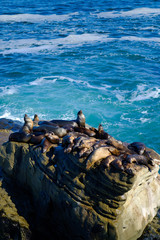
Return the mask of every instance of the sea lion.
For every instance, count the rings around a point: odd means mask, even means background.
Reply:
[[[134,169],[132,164],[130,163],[125,162],[123,165],[124,166],[124,170],[127,174],[132,176],[132,177],[136,174],[136,170]]]
[[[129,149],[134,151],[139,154],[142,155],[146,149],[146,148],[145,144],[144,144],[140,142],[134,142],[128,145],[128,147]]]
[[[54,119],[56,120],[51,120],[50,122],[55,124],[59,126],[60,127],[70,126],[74,127],[78,127],[77,121],[75,120],[62,120],[56,119],[58,120]]]
[[[59,125],[50,121],[45,121],[47,120],[43,121],[39,121],[39,123],[37,123],[41,126],[42,125],[49,125],[57,127],[61,127]]]
[[[110,164],[114,159],[115,161],[115,156],[111,155],[109,156],[102,161],[102,165],[106,168],[109,168]]]
[[[34,147],[34,150],[39,147],[43,148],[42,149],[42,153],[46,153],[44,152],[48,151],[48,149],[52,146],[54,146],[54,144],[53,144],[44,137],[42,141],[41,141],[39,145],[38,143],[38,145]]]
[[[129,163],[138,163],[135,155],[134,154],[132,155],[127,155],[126,159],[125,160]]]
[[[89,136],[89,137],[93,137],[96,136],[96,133],[93,131],[84,127],[75,127],[73,128],[75,132],[78,132],[83,133]]]
[[[37,114],[35,114],[34,117],[33,121],[39,122],[39,118]]]
[[[132,155],[128,155],[126,159],[126,161],[128,161],[130,163],[135,163],[140,165],[144,165],[148,167],[149,170],[151,170],[151,167],[152,166],[155,166],[151,164],[153,163],[151,162],[147,159],[148,158],[143,155],[135,154]],[[152,165],[150,166],[148,165]]]
[[[100,140],[96,139],[96,141],[94,145],[93,146],[94,149],[96,149],[100,147],[106,146],[106,142],[104,140]]]
[[[89,149],[84,147],[80,149],[79,153],[78,153],[80,158],[83,157],[88,150]]]
[[[74,143],[73,150],[77,150],[75,149],[79,148],[81,141],[86,139],[86,137],[81,136],[79,137],[78,137],[74,139]]]
[[[46,139],[52,143],[53,144],[59,144],[60,139],[59,138],[59,137],[52,132],[48,133],[45,134]]]
[[[16,133],[11,133],[9,137],[9,141],[19,142],[28,143],[30,141],[31,137],[31,135],[29,134],[24,133],[26,132],[14,132]]]
[[[96,141],[96,139],[94,138],[82,138],[82,139],[79,143],[78,149],[79,147],[80,149],[83,148],[88,148],[88,149],[94,145]]]
[[[81,149],[79,153],[79,157],[83,158],[87,158],[93,151],[94,150],[92,146],[91,148],[87,149],[89,148],[85,148]]]
[[[62,140],[62,146],[66,146],[71,143],[73,143],[73,140],[76,138],[74,136],[67,134],[69,135],[64,136]]]
[[[108,135],[109,136],[107,132],[105,132],[102,125],[100,124],[99,123],[98,131],[96,131],[96,138],[103,139],[108,139]]]
[[[39,124],[39,118],[37,114],[35,114],[33,120],[33,126],[38,126]]]
[[[122,141],[119,141],[112,137],[113,136],[108,135],[108,137],[107,144],[111,145],[118,149],[122,150],[126,150],[126,148],[123,144]]]
[[[75,138],[75,136],[65,135],[67,136],[64,136],[62,141],[62,145],[64,148],[64,152],[66,153],[70,153],[72,151],[74,144],[74,142],[73,142]]]
[[[39,118],[37,114],[34,114],[33,122],[39,122]]]
[[[86,169],[88,170],[98,161],[105,158],[110,155],[111,155],[110,150],[109,152],[108,147],[101,147],[97,149],[92,152],[88,158],[86,164]]]
[[[67,130],[63,128],[55,126],[52,126],[50,125],[45,124],[38,127],[35,127],[33,128],[33,132],[42,132],[46,133],[48,132],[52,132],[56,135],[61,138],[65,136],[66,134],[67,136]]]
[[[85,129],[85,117],[83,113],[82,114],[82,110],[81,110],[77,113],[77,117],[76,121],[79,127],[84,127]]]
[[[121,158],[117,158],[114,160],[110,162],[112,163],[110,163],[113,167],[117,169],[117,170],[124,171],[124,168],[122,163],[122,159]]]
[[[152,158],[151,153],[150,151],[145,150],[144,152],[144,156],[147,158],[148,162],[151,166],[155,166],[155,163],[156,159]],[[160,161],[158,160],[157,160],[158,162]]]
[[[110,146],[109,145],[108,149],[111,153],[112,154],[116,156],[119,156],[121,154],[119,150],[117,148]]]
[[[25,122],[23,126],[20,130],[19,132],[23,132],[27,134],[31,133],[33,128],[33,122],[31,118],[30,119],[26,113],[24,116],[24,120]]]
[[[70,143],[64,150],[65,153],[68,153],[72,152],[74,144],[72,143]]]
[[[45,136],[44,134],[39,135],[31,134],[31,140],[30,138],[29,143],[34,144],[36,145],[41,143],[41,142]]]

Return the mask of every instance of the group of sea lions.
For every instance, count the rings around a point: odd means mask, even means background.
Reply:
[[[61,144],[66,154],[73,152],[77,153],[79,158],[83,158],[86,163],[86,170],[93,168],[97,164],[102,164],[106,168],[112,167],[121,171],[125,171],[130,174],[134,176],[133,164],[139,165],[143,165],[147,166],[150,171],[154,164],[153,160],[150,156],[149,152],[146,150],[146,146],[142,143],[136,142],[129,144],[119,141],[114,138],[106,132],[104,130],[101,124],[99,125],[98,129],[97,129],[86,124],[84,115],[81,110],[77,114],[77,119],[69,121],[67,120],[56,120],[46,121],[39,120],[38,116],[35,113],[34,119],[29,118],[27,114],[25,114],[24,119],[24,123],[23,127],[18,131],[20,132],[11,133],[9,137],[9,141],[12,141],[28,143],[36,145],[35,149],[36,147],[42,147],[42,151],[43,153],[49,150],[51,146],[56,147]]]

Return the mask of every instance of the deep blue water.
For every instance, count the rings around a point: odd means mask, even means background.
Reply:
[[[84,1],[76,0],[54,1],[0,0],[0,117],[3,117],[22,120],[25,113],[32,117],[36,112],[41,119],[52,119],[57,118],[74,119],[81,108],[86,116],[87,123],[95,127],[101,122],[106,131],[116,138],[126,142],[140,141],[151,147],[160,153],[160,26],[160,1],[147,1],[141,0],[133,1],[123,1],[92,0]]]

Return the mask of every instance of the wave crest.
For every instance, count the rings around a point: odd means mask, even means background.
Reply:
[[[103,12],[99,13],[96,15],[100,18],[111,18],[126,17],[130,17],[135,18],[145,16],[155,16],[160,15],[160,8],[147,8],[143,7],[145,8],[138,8],[128,11],[119,11]]]
[[[58,15],[54,14],[50,15],[31,14],[18,14],[14,15],[0,15],[0,22],[24,22],[35,23],[48,21],[47,22],[59,21],[63,21],[68,20],[70,16],[69,14],[67,15]]]

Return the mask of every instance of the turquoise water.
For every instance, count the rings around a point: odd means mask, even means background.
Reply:
[[[81,108],[86,116],[87,123],[95,127],[102,123],[106,131],[116,138],[126,142],[140,141],[151,147],[160,153],[160,49],[160,1],[111,1],[101,0],[75,1],[71,0],[55,1],[43,1],[1,0],[0,17],[0,117],[4,117],[23,121],[23,117],[26,112],[31,118],[36,113],[40,118],[47,119],[61,118],[66,119],[74,119]]]

